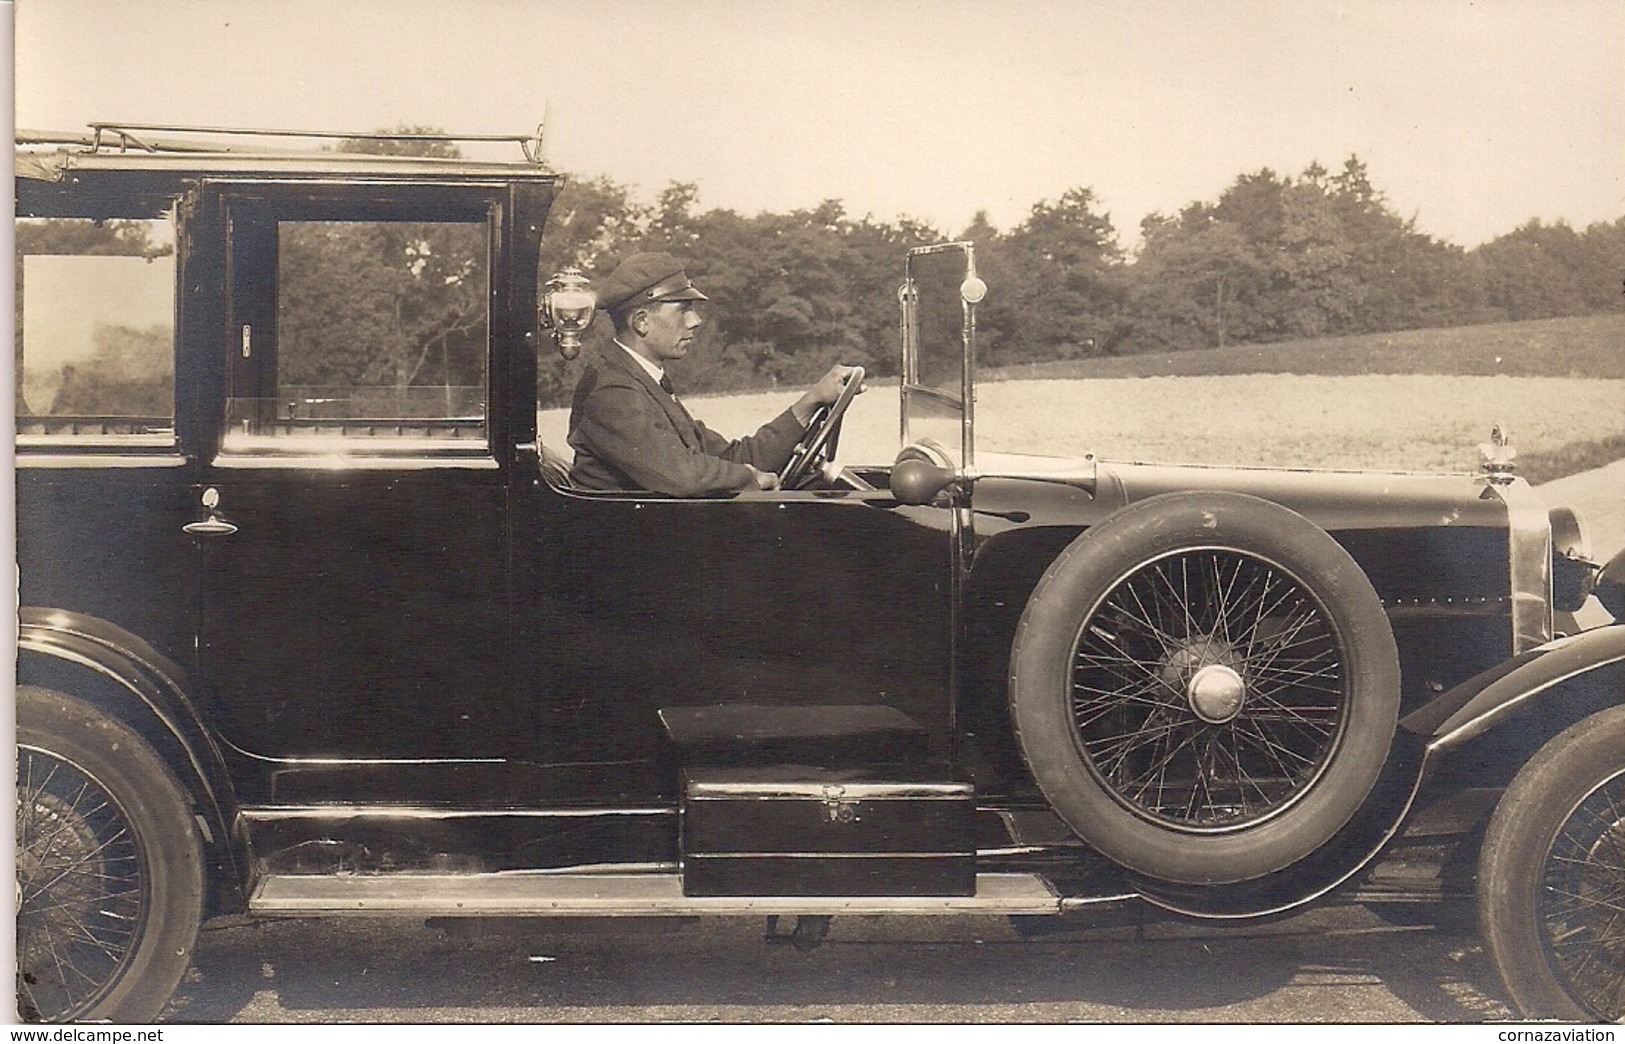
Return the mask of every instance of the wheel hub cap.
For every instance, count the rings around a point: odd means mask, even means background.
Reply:
[[[1230,721],[1239,714],[1246,701],[1246,686],[1241,676],[1231,667],[1221,664],[1210,664],[1192,674],[1186,685],[1186,695],[1193,712],[1204,721],[1216,724]]]

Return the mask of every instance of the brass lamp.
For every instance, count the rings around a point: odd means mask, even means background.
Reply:
[[[596,294],[588,288],[588,281],[578,268],[571,267],[551,277],[545,285],[540,311],[540,326],[552,330],[555,344],[562,357],[568,361],[579,355],[583,334],[593,321],[596,308]]]

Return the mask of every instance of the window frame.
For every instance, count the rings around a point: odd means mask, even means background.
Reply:
[[[408,184],[255,183],[219,185],[225,244],[224,329],[225,353],[217,463],[230,467],[269,464],[366,467],[419,466],[442,460],[450,466],[493,466],[501,446],[498,414],[504,373],[496,347],[501,327],[502,236],[506,207],[504,186],[476,184]],[[228,404],[233,399],[277,400],[279,388],[280,230],[283,222],[316,223],[462,224],[485,228],[485,342],[482,435],[465,439],[327,435],[318,442],[297,436],[260,435],[246,445],[233,442]],[[243,326],[252,328],[250,354],[245,360],[240,350]]]

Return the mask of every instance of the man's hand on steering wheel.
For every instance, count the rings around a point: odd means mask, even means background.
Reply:
[[[862,385],[863,368],[836,364],[791,407],[792,413],[805,430],[810,428],[819,407],[835,403],[844,391],[848,377],[855,373],[859,380],[858,392],[865,390]]]
[[[779,476],[771,471],[762,471],[747,463],[745,466],[749,469],[758,491],[768,491],[777,490],[780,486]]]
[[[795,489],[809,479],[820,463],[833,458],[840,422],[852,399],[865,390],[862,367],[837,364],[792,407],[793,414],[804,426],[804,434],[781,474],[781,489]]]

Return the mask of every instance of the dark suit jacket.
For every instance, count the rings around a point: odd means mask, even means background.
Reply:
[[[579,380],[573,398],[568,441],[576,454],[570,476],[582,488],[608,490],[647,490],[674,496],[704,496],[756,488],[747,463],[763,471],[782,470],[803,430],[789,409],[750,437],[730,440],[699,423],[617,344],[605,345]]]

